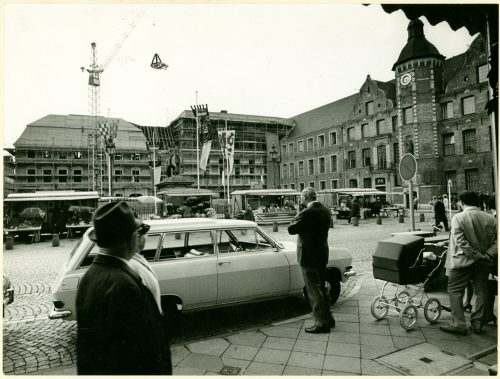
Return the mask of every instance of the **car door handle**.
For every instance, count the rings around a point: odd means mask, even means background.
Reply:
[[[229,264],[232,262],[228,261],[219,261],[218,264],[221,265],[225,264]]]

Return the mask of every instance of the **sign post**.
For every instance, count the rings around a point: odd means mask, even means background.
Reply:
[[[411,231],[415,231],[414,205],[413,190],[413,185],[412,181],[416,174],[417,168],[417,163],[415,158],[412,154],[408,153],[402,156],[399,165],[399,171],[401,178],[409,183],[409,199],[410,203],[409,205],[410,211],[410,215]]]

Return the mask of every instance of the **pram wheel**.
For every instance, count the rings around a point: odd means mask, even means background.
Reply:
[[[383,296],[377,296],[373,301],[371,305],[371,312],[374,318],[378,320],[384,319],[387,315],[388,313],[389,307],[387,299]]]
[[[441,311],[442,309],[440,301],[436,298],[429,298],[425,304],[424,309],[424,316],[427,321],[432,324],[438,321],[441,315]]]
[[[418,311],[418,310],[416,306],[410,304],[405,306],[400,314],[400,323],[403,328],[407,330],[412,330],[417,323]]]

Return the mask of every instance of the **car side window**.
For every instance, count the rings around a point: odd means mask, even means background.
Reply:
[[[170,233],[165,233],[163,239],[162,246],[159,259],[162,260],[176,258],[191,258],[209,256],[214,254],[214,249],[211,231],[194,231],[192,232]]]
[[[97,244],[95,243],[93,243],[90,249],[86,255],[83,259],[79,266],[79,268],[82,268],[90,266],[97,254],[99,250],[99,248]]]
[[[162,234],[156,233],[158,234],[147,234],[145,237],[145,244],[144,249],[139,253],[142,255],[149,261],[153,261],[155,258],[156,253],[161,235]]]
[[[219,251],[220,253],[224,254],[236,252],[251,252],[267,250],[273,251],[272,245],[257,231],[253,228],[246,228],[244,229],[229,229],[217,231],[217,240]]]

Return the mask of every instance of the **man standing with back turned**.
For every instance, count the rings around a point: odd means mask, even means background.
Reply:
[[[297,259],[301,268],[309,301],[311,306],[313,315],[315,319],[315,326],[304,329],[308,333],[329,333],[330,329],[335,326],[335,321],[330,312],[330,299],[325,287],[326,273],[326,269],[329,256],[328,235],[331,219],[331,215],[330,210],[318,201],[314,188],[308,187],[301,192],[301,201],[306,207],[295,216],[288,228],[289,234],[298,234],[297,249]]]
[[[96,242],[99,247],[99,251],[89,269],[83,277],[78,289],[76,301],[77,315],[77,374],[82,375],[156,375],[172,373],[171,356],[163,319],[152,292],[142,283],[141,279],[129,266],[128,262],[140,246],[142,238],[149,228],[136,218],[126,202],[112,202],[103,206],[96,211],[93,219],[94,229],[89,235],[90,239]]]
[[[498,254],[497,249],[497,227],[495,218],[479,209],[479,196],[476,192],[466,191],[459,194],[459,199],[463,207],[463,211],[453,216],[451,223],[451,231],[446,266],[449,273],[448,287],[451,309],[451,319],[450,324],[440,327],[443,331],[456,334],[467,335],[467,328],[463,306],[464,291],[469,281],[473,282],[474,292],[476,296],[475,308],[470,319],[473,332],[477,334],[482,334],[484,305],[486,294],[488,276],[495,258]]]

